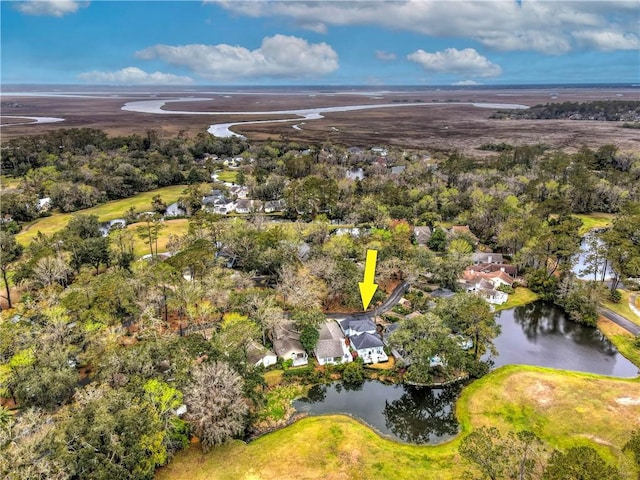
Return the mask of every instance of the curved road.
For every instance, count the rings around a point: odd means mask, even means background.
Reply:
[[[640,326],[632,322],[631,321],[607,308],[601,307],[599,310],[600,314],[636,336],[640,334]]]

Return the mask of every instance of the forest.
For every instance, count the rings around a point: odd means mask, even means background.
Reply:
[[[97,130],[79,129],[11,140],[2,146],[2,170],[17,186],[2,189],[0,243],[4,306],[0,322],[0,475],[11,479],[150,478],[196,435],[204,449],[251,435],[273,405],[265,369],[249,360],[255,346],[271,348],[276,330],[293,323],[310,358],[328,312],[362,310],[358,289],[367,248],[378,250],[377,282],[381,285],[372,302],[379,305],[400,281],[412,285],[407,295],[418,315],[403,322],[403,330],[392,336],[392,345],[416,360],[407,368],[391,372],[412,381],[428,382],[436,378],[452,379],[464,372],[474,378],[484,375],[491,366],[480,360],[499,331],[488,304],[476,296],[458,293],[448,300],[429,296],[437,287],[460,291],[459,279],[475,252],[501,252],[517,269],[525,285],[542,298],[559,304],[578,322],[595,325],[600,300],[617,297],[619,283],[632,284],[640,278],[640,156],[635,152],[619,152],[615,145],[567,152],[549,150],[543,144],[496,148],[495,156],[478,158],[463,155],[392,149],[383,157],[371,149],[330,144],[300,145],[282,139],[250,144],[240,139],[218,139],[207,134],[160,139],[153,131],[144,136],[110,137]],[[104,236],[98,216],[83,214],[82,209],[170,185],[187,185],[179,201],[185,208],[185,231],[168,239],[166,252],[158,251],[157,242],[166,226],[166,202],[157,197],[145,209],[154,215],[135,212],[126,220],[137,227],[117,226]],[[247,188],[248,198],[260,201],[283,200],[282,212],[223,215],[206,210],[203,198],[216,189],[231,197],[231,187],[211,178],[232,158],[239,159],[233,171],[236,184]],[[594,212],[610,214],[611,227],[601,233],[586,268],[595,280],[579,281],[572,269],[584,232],[582,218]],[[296,369],[279,359],[286,388],[330,380],[335,373],[357,382],[365,378],[365,368],[357,362],[320,371],[311,367]],[[21,242],[19,233],[40,217],[78,211],[51,234],[40,233],[30,242]],[[137,236],[150,244],[149,257],[140,260],[132,248]],[[462,351],[453,340],[455,333],[475,339],[473,350]],[[608,290],[597,274],[608,263],[616,275]],[[433,231],[426,245],[419,245],[414,231],[421,225]],[[429,360],[444,353],[449,362],[434,370]],[[468,456],[474,456],[472,441],[482,441],[482,432],[466,442]],[[42,198],[51,198],[50,211],[37,208]],[[362,168],[362,179],[347,174]]]

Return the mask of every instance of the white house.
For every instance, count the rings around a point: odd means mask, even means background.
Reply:
[[[318,342],[314,350],[314,353],[320,365],[332,365],[350,362],[352,358],[347,342],[340,328],[334,321],[331,320],[324,323],[320,329]]]
[[[264,368],[277,364],[277,356],[272,352],[262,345],[252,340],[247,347],[247,355],[248,359],[253,365],[258,366],[262,365]]]
[[[345,319],[338,321],[339,325],[346,336],[351,337],[363,334],[363,333],[376,334],[376,326],[371,318],[364,318],[350,317]]]
[[[388,357],[384,351],[384,345],[382,340],[379,335],[368,333],[362,333],[362,334],[351,337],[350,338],[351,345],[356,352],[358,357],[362,359],[364,363],[376,363],[388,361]]]
[[[274,349],[278,356],[286,360],[292,360],[293,366],[302,366],[308,364],[308,356],[300,341],[300,333],[294,330],[292,324],[287,324],[275,329],[273,337],[273,343]]]

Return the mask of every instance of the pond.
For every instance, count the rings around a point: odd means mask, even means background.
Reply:
[[[496,367],[508,364],[522,364],[543,366],[620,377],[635,377],[638,373],[638,368],[618,352],[614,345],[596,328],[583,326],[569,320],[563,310],[552,304],[540,301],[517,308],[506,310],[499,313],[496,320],[502,326],[502,333],[494,342],[500,355],[494,359]]]
[[[457,435],[459,426],[455,416],[455,404],[463,385],[458,385],[436,389],[422,388],[403,385],[390,385],[375,381],[366,381],[357,387],[336,383],[329,385],[319,385],[312,387],[307,398],[295,401],[293,405],[297,411],[316,415],[320,414],[343,413],[351,415],[361,420],[381,434],[408,443],[423,444],[428,443],[433,444],[445,442]]]
[[[422,444],[434,444],[447,441],[458,433],[458,425],[454,415],[454,406],[463,385],[457,385],[444,388],[419,388],[403,385],[388,385],[373,381],[367,381],[357,388],[345,386],[339,383],[313,387],[308,397],[294,402],[294,409],[314,415],[336,413],[346,413],[361,420],[382,434],[403,442]],[[580,371],[620,377],[634,377],[638,375],[638,368],[619,353],[598,329],[584,326],[570,321],[562,310],[551,304],[539,301],[525,306],[500,312],[497,316],[497,321],[502,327],[502,333],[494,342],[500,355],[493,359],[496,367],[508,364],[525,364]]]

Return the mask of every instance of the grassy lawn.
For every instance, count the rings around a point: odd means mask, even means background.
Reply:
[[[594,213],[590,214],[576,214],[572,216],[576,217],[583,221],[583,225],[580,230],[580,235],[584,235],[589,231],[595,228],[604,228],[610,226],[614,215],[607,213]]]
[[[605,307],[623,316],[629,320],[639,325],[640,325],[640,319],[629,307],[629,292],[624,290],[618,289],[622,296],[620,303],[614,303],[608,300],[602,301],[601,304]]]
[[[508,300],[505,304],[496,306],[495,311],[498,311],[512,308],[534,302],[539,299],[539,295],[524,287],[516,287],[515,292],[509,295]]]
[[[139,194],[129,198],[108,202],[98,206],[70,213],[56,213],[49,217],[43,217],[26,226],[16,237],[17,241],[23,245],[29,244],[35,237],[39,231],[48,235],[50,235],[64,228],[72,217],[77,214],[90,215],[97,215],[100,221],[107,221],[124,216],[126,211],[132,207],[138,212],[151,211],[151,199],[156,195],[160,195],[163,201],[168,204],[175,202],[186,187],[186,185],[176,185],[162,188]]]
[[[634,336],[629,332],[601,315],[598,321],[598,327],[605,335],[616,347],[618,351],[633,363],[640,368],[640,348],[634,346]]]
[[[224,170],[224,171],[217,172],[218,179],[223,182],[226,182],[235,183],[237,176],[237,171]]]
[[[158,253],[167,252],[167,243],[168,243],[171,235],[181,236],[187,233],[188,225],[188,219],[175,219],[171,220],[166,220],[163,222],[164,228],[160,231],[158,241]],[[148,242],[139,237],[135,233],[135,228],[146,224],[140,222],[138,223],[127,225],[127,229],[134,231],[134,254],[137,256],[141,256],[150,253]]]
[[[305,418],[288,427],[262,437],[248,444],[236,440],[204,455],[198,446],[193,446],[178,454],[167,467],[160,469],[155,477],[159,480],[170,479],[250,479],[255,480],[277,478],[323,479],[417,478],[424,479],[459,479],[470,466],[457,453],[459,438],[439,446],[417,446],[400,444],[380,437],[367,427],[345,416],[333,415]],[[495,426],[503,431],[530,429],[553,447],[564,448],[574,445],[589,445],[597,449],[611,463],[619,464],[622,460],[621,448],[628,439],[631,431],[640,427],[637,411],[640,400],[640,382],[529,366],[508,366],[499,369],[465,388],[456,408],[464,433],[483,425]]]

